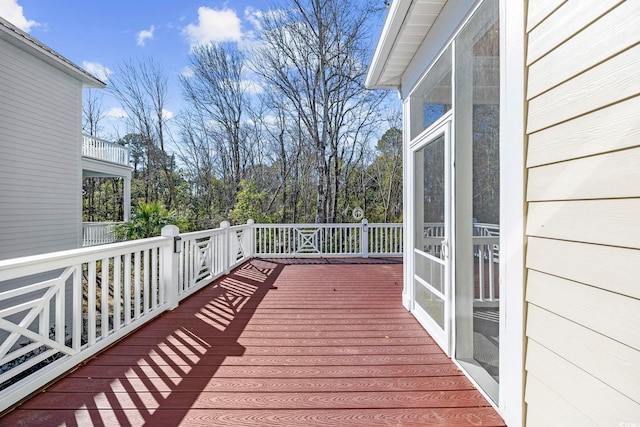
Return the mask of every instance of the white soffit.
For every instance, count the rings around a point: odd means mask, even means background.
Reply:
[[[402,75],[413,58],[445,4],[447,0],[394,0],[390,7],[369,68],[365,83],[368,88],[375,89],[395,89],[400,87]]]

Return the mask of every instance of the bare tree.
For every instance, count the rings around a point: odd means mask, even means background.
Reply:
[[[83,89],[83,106],[82,110],[83,116],[83,121],[82,126],[83,132],[92,136],[98,136],[102,130],[101,122],[105,117],[105,113],[103,105],[103,96],[96,91],[102,89]]]
[[[343,177],[345,161],[353,160],[359,137],[366,136],[365,128],[372,125],[375,112],[384,94],[366,91],[363,85],[368,57],[367,22],[371,12],[367,9],[358,9],[358,5],[342,0],[290,0],[288,4],[280,8],[278,12],[263,14],[261,20],[261,37],[254,68],[274,91],[280,92],[295,110],[314,149],[317,177],[316,222],[334,222],[338,209],[339,186]]]
[[[234,197],[239,188],[240,180],[245,177],[247,163],[249,159],[249,151],[246,143],[248,136],[245,122],[249,108],[249,100],[246,93],[247,89],[244,79],[245,68],[245,59],[243,54],[235,43],[225,43],[223,44],[208,44],[195,47],[190,58],[190,68],[193,75],[181,77],[185,97],[191,104],[193,113],[201,116],[201,120],[206,126],[203,130],[210,134],[217,134],[218,149],[225,179],[233,183],[230,196]]]
[[[215,227],[215,223],[219,221],[214,210],[214,206],[221,196],[215,183],[217,151],[211,134],[207,131],[207,127],[203,120],[203,116],[198,114],[184,114],[181,119],[179,125],[181,134],[178,149],[190,191],[190,208],[193,222],[196,228],[210,228]]]
[[[384,222],[388,222],[400,219],[402,214],[402,192],[397,190],[402,187],[402,132],[398,126],[392,126],[381,138],[378,142],[377,146],[378,156],[370,165],[368,169],[368,178],[375,186],[375,193],[378,197],[375,201],[380,207],[383,216],[379,219]]]
[[[160,195],[159,191],[160,187],[167,187],[163,199],[167,209],[171,209],[175,201],[174,166],[173,156],[169,155],[165,149],[168,141],[167,126],[167,112],[166,107],[168,95],[168,80],[164,72],[152,58],[138,61],[129,60],[120,65],[112,75],[110,90],[120,101],[128,114],[133,133],[141,137],[147,158],[146,196],[147,202],[157,200]],[[162,181],[155,171],[159,169],[163,172]]]
[[[293,182],[293,171],[300,156],[300,145],[296,135],[292,135],[293,131],[290,127],[294,121],[290,114],[296,110],[290,109],[280,93],[274,92],[266,92],[261,94],[259,107],[253,120],[256,124],[255,133],[258,137],[256,143],[260,142],[260,152],[254,170],[253,179],[270,194],[269,209],[279,210],[280,221],[286,223],[288,219],[295,217],[295,208],[290,205],[290,193],[292,188],[297,188],[297,182]]]

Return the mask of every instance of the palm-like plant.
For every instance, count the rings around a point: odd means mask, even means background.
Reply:
[[[129,240],[160,236],[162,228],[166,225],[171,224],[177,224],[177,219],[158,201],[148,203],[140,202],[134,211],[130,221],[118,227],[117,231],[118,237]]]

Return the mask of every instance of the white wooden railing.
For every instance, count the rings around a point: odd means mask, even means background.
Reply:
[[[496,267],[500,262],[500,246],[499,242],[500,230],[499,225],[495,224],[479,223],[474,223],[474,235],[473,239],[474,247],[474,254],[478,259],[478,278],[476,302],[489,302],[498,301],[498,294],[499,282],[495,273]]]
[[[218,229],[181,234],[177,242],[179,254],[179,265],[177,282],[180,299],[185,298],[208,284],[216,278],[229,273],[231,269],[241,264],[252,256],[254,222],[250,220],[246,225],[232,227],[224,221]]]
[[[82,155],[88,157],[121,165],[129,166],[129,148],[116,143],[106,141],[96,137],[83,134]]]
[[[364,247],[366,250],[366,256],[370,255],[381,256],[402,256],[404,245],[404,231],[403,224],[393,223],[375,223],[368,224],[367,243]]]
[[[474,236],[499,236],[500,227],[496,224],[480,223],[473,223],[473,230]],[[444,237],[444,223],[424,223],[424,237]]]
[[[166,260],[171,258],[173,247],[171,239],[160,237],[0,261],[0,411],[6,409],[170,307],[166,296],[169,280]]]
[[[282,257],[352,256],[367,257],[371,255],[382,256],[401,256],[403,249],[403,224],[368,224],[366,219],[357,224],[255,224],[255,256]]]
[[[477,277],[475,302],[489,302],[498,301],[498,294],[499,282],[496,276],[496,268],[499,263],[499,236],[493,236],[489,237],[481,236],[473,236],[474,250],[474,255],[477,259]]]
[[[342,225],[256,225],[251,221],[245,225],[232,226],[225,222],[217,229],[181,234],[176,226],[166,226],[159,237],[89,247],[73,250],[0,261],[0,413],[163,312],[177,307],[180,301],[254,256],[342,255],[347,256],[397,256],[402,254],[403,224],[368,224],[365,219],[362,224]]]
[[[496,267],[500,261],[500,251],[499,242],[500,228],[498,224],[478,223],[473,223],[473,237],[472,237],[474,248],[473,252],[477,262],[477,277],[475,301],[481,303],[498,301],[499,280],[496,276]],[[445,233],[445,228],[443,223],[424,223],[424,251],[440,258],[441,243]]]
[[[124,222],[83,222],[83,246],[92,246],[113,243],[120,241],[117,236],[116,230],[119,225],[124,224]]]

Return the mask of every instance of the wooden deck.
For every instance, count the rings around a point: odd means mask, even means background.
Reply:
[[[257,426],[280,425],[301,426],[402,425],[439,426],[503,426],[503,420],[401,305],[402,265],[399,261],[337,259],[333,260],[310,260],[301,264],[285,261],[252,260],[181,303],[179,308],[158,318],[115,345],[0,419],[0,425],[15,426],[178,426]]]

